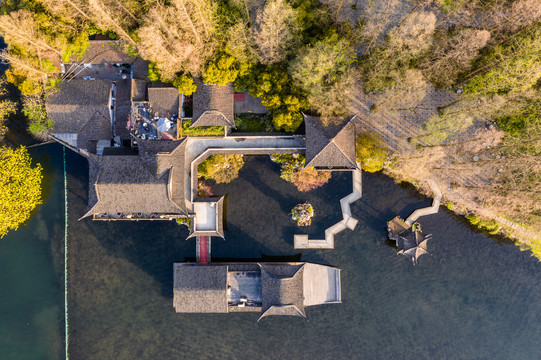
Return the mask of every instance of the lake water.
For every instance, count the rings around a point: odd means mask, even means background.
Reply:
[[[383,175],[363,174],[363,198],[352,205],[353,214],[360,220],[355,231],[344,231],[335,237],[335,250],[306,250],[300,255],[302,260],[338,266],[342,269],[342,304],[306,308],[308,320],[289,317],[267,317],[257,324],[258,314],[175,314],[172,305],[173,262],[195,257],[195,239],[185,240],[188,230],[171,222],[93,222],[88,219],[77,221],[85,213],[88,184],[86,160],[68,150],[67,157],[69,191],[70,353],[72,359],[450,359],[534,359],[540,357],[539,338],[541,334],[541,264],[513,245],[472,231],[463,220],[442,208],[439,213],[419,219],[424,231],[434,235],[428,246],[431,255],[422,257],[416,267],[386,242],[385,222],[397,214],[406,217],[414,208],[429,205],[431,200],[397,185]],[[60,145],[48,145],[32,151],[48,171],[46,200],[26,226],[7,236],[0,244],[0,359],[63,359],[63,204],[62,153]],[[297,192],[293,186],[279,178],[279,167],[265,157],[249,157],[237,180],[231,183],[214,186],[215,194],[226,194],[226,240],[213,238],[212,258],[256,259],[264,255],[286,256],[300,253],[293,249],[293,234],[299,230],[287,214],[296,203],[310,201],[317,212],[313,225],[306,230],[314,236],[323,235],[324,228],[340,220],[339,199],[351,191],[351,174],[335,172],[328,185],[306,194]]]

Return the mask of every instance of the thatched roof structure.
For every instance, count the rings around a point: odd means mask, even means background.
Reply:
[[[388,222],[388,231],[390,235],[395,236],[402,232],[402,231],[407,230],[410,226],[405,223],[405,221],[398,216],[397,216]]]
[[[355,127],[352,121],[356,115],[350,116],[344,118],[326,119],[325,121],[320,117],[303,114],[305,123],[306,139],[306,153],[305,168],[313,167],[319,170],[343,170],[358,169],[356,162],[355,143]]]
[[[421,255],[428,254],[427,243],[430,238],[430,235],[424,235],[422,231],[421,227],[418,223],[414,223],[412,226],[408,226],[403,220],[398,217],[396,217],[388,223],[388,230],[389,238],[395,241],[398,249],[398,253],[411,259],[414,264],[418,263],[418,259]]]
[[[209,84],[204,84],[201,80],[196,79],[197,90],[193,95],[193,120],[190,127],[209,126],[220,126],[235,127],[234,118],[234,97],[232,84],[221,86]]]

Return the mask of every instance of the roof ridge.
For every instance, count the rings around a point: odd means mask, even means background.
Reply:
[[[100,197],[97,184],[100,177],[102,170],[102,169],[100,165],[102,164],[98,163],[99,170],[98,171],[98,175],[96,176],[96,180],[94,184],[92,185],[94,186],[97,200],[93,207],[89,209],[79,220],[81,220],[93,214],[93,210],[96,208],[100,201]]]
[[[209,110],[205,110],[190,126],[191,127],[196,127],[198,122],[199,122],[204,115],[209,114],[216,114],[221,115],[221,116],[228,125],[228,126],[235,127],[235,126],[221,111],[217,110],[211,110],[213,109]]]
[[[337,145],[336,145],[334,141],[331,141],[321,149],[311,160],[308,164],[305,164],[305,168],[309,168],[314,166],[310,166],[326,149],[330,147],[331,143],[335,148],[339,150],[339,152],[353,167],[357,168],[357,165],[352,163],[351,161],[346,155],[341,148]]]
[[[262,313],[257,321],[258,322],[263,318],[270,315],[269,313],[273,311],[273,309],[282,308],[292,308],[297,311],[298,315],[306,319],[306,315],[304,311],[302,311],[294,304],[288,304],[286,305],[273,305],[269,306],[269,308]],[[280,314],[288,316],[293,314]],[[275,315],[277,314],[273,314],[271,315]]]
[[[333,143],[336,147],[344,156],[348,161],[354,168],[357,168],[357,166],[356,162],[352,162],[341,147],[335,142],[334,139],[340,136],[344,136],[342,135],[347,133],[345,132],[347,125],[349,125],[349,121],[336,135],[332,140],[330,143]]]
[[[260,268],[264,269],[267,274],[274,279],[280,280],[287,279],[293,279],[300,271],[303,267],[304,267],[305,263],[301,264],[301,265],[295,272],[295,273],[288,277],[277,277],[272,274],[268,271],[263,263],[257,263],[260,267]],[[299,266],[297,265],[291,265],[287,264],[290,266]]]
[[[172,199],[172,177],[173,171],[171,170],[175,167],[173,166],[172,166],[167,170],[169,171],[169,175],[167,187],[166,186],[167,192],[167,197],[172,204],[176,206],[181,213],[187,216],[186,212]]]
[[[96,114],[97,113],[98,113],[102,116],[107,120],[107,118],[98,110],[96,110],[88,119],[78,130],[77,133],[78,133],[89,123],[91,119],[93,119]]]

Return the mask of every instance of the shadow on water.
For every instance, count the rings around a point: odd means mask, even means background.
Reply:
[[[307,250],[300,253],[290,244],[293,234],[300,231],[288,216],[290,202],[309,200],[321,214],[333,214],[328,216],[316,215],[316,221],[336,222],[339,199],[351,191],[351,178],[343,175],[334,176],[325,190],[301,194],[280,179],[278,169],[263,157],[248,159],[238,179],[231,183],[214,185],[216,194],[227,194],[226,240],[212,239],[212,261],[262,261],[267,256],[308,261],[338,266],[341,270],[342,304],[307,308],[308,321],[283,317],[271,317],[257,323],[258,314],[175,314],[172,304],[173,263],[193,258],[195,254],[195,239],[186,241],[187,229],[172,222],[94,222],[90,220],[77,221],[86,208],[87,178],[71,171],[85,172],[84,165],[68,163],[70,190],[71,300],[72,358],[91,359],[246,358],[381,359],[472,358],[532,359],[538,351],[536,344],[541,330],[541,305],[533,299],[541,298],[540,264],[513,246],[498,244],[481,234],[473,233],[455,216],[446,211],[422,218],[423,230],[434,235],[429,247],[430,256],[423,257],[416,266],[384,244],[387,238],[385,223],[397,214],[405,217],[416,208],[430,204],[431,199],[405,191],[381,174],[363,174],[363,198],[352,205],[353,215],[360,220],[355,231],[346,230],[337,236],[334,250]],[[404,333],[421,335],[423,341],[413,341]]]
[[[195,260],[195,238],[185,240],[188,235],[188,229],[171,221],[93,221],[89,218],[77,221],[86,211],[88,184],[88,162],[73,152],[68,157],[70,192],[69,198],[70,210],[73,219],[70,226],[71,232],[77,232],[79,227],[84,226],[99,243],[101,248],[110,256],[116,259],[122,258],[138,267],[160,284],[162,297],[172,298],[173,273],[171,269],[174,262],[190,260]],[[281,218],[285,219],[285,225],[276,224],[272,218],[262,218],[255,210],[248,221],[242,221],[240,227],[237,221],[229,222],[229,208],[234,215],[245,212],[251,204],[237,200],[246,196],[246,185],[234,183],[217,186],[218,194],[226,194],[225,240],[213,237],[212,246],[212,259],[227,259],[241,261],[290,258],[300,259],[300,254],[290,255],[294,250],[292,246],[294,233],[301,231],[288,217],[289,208],[282,205],[272,212],[281,213]],[[267,184],[276,181],[283,187],[292,187],[280,178],[277,169],[270,168],[274,177],[250,175],[258,170],[270,170],[267,166],[270,161],[253,158],[247,161],[247,170],[239,177],[239,182],[247,182],[251,184],[250,191],[277,200],[279,204],[297,202],[291,194],[304,196],[297,191],[289,191],[288,196],[278,196],[279,192]],[[332,195],[326,194],[323,202],[333,199],[335,208],[339,209],[339,198],[329,199]],[[325,226],[334,223],[338,217],[335,210]],[[330,187],[342,183],[347,177],[334,180]],[[254,226],[251,220],[257,219],[262,221]],[[86,254],[78,254],[78,259]],[[309,195],[315,199],[318,195]],[[281,231],[274,228],[283,228]]]
[[[34,162],[40,162],[44,170],[42,204],[33,211],[30,219],[17,230],[9,232],[0,242],[0,293],[4,296],[0,296],[0,356],[1,360],[20,359],[60,359],[63,354],[63,333],[64,329],[63,300],[63,186],[59,180],[61,176],[62,154],[60,146],[46,145],[41,147],[29,149]]]
[[[235,262],[242,263],[249,263],[272,262],[279,262],[277,263],[286,262],[301,262],[302,253],[299,253],[291,255],[278,255],[280,256],[272,255],[267,255],[261,252],[261,256],[257,258],[245,258],[219,257],[221,258],[213,257],[212,260],[213,263],[231,263]],[[189,262],[195,262],[197,258],[193,257],[189,258],[187,256],[186,261]]]

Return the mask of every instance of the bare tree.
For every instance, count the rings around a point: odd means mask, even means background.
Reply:
[[[0,32],[9,44],[19,46],[19,48],[24,49],[32,48],[36,51],[40,50],[52,52],[60,56],[62,55],[62,47],[55,47],[51,45],[52,40],[48,38],[44,32],[39,30],[34,14],[26,10],[21,10],[5,15],[0,16]]]
[[[257,16],[256,29],[254,33],[254,39],[258,49],[260,61],[265,64],[270,64],[279,62],[285,59],[295,44],[299,43],[299,27],[297,24],[297,14],[295,9],[284,0],[271,0],[266,3],[264,8]]]
[[[42,0],[41,3],[53,14],[60,17],[65,21],[70,22],[76,26],[79,26],[81,22],[91,22],[101,29],[113,31],[129,43],[136,47],[137,45],[130,33],[138,23],[138,19],[133,9],[141,8],[138,3],[133,0]]]
[[[455,35],[450,35],[446,33],[438,35],[434,44],[434,49],[431,58],[424,66],[424,72],[431,81],[441,87],[446,87],[452,85],[460,73],[469,70],[472,62],[479,53],[480,49],[484,48],[490,39],[490,33],[485,30],[462,29]]]
[[[6,83],[5,78],[0,78],[0,137],[0,142],[7,131],[7,127],[5,126],[5,122],[10,115],[15,112],[17,108],[17,104],[13,101],[9,99],[4,98],[8,93],[5,87]]]
[[[46,76],[50,73],[41,69],[40,63],[39,65],[37,61],[31,61],[35,59],[28,59],[21,56],[16,55],[6,50],[2,50],[0,53],[0,58],[3,63],[9,63],[12,68],[18,69],[24,72],[28,73],[27,77],[31,78],[37,76]]]
[[[142,26],[138,31],[138,35],[141,40],[139,49],[144,57],[157,65],[161,75],[165,79],[173,79],[176,73],[183,71],[195,75],[199,75],[204,64],[211,55],[216,47],[216,40],[214,35],[216,30],[216,4],[208,0],[174,0],[171,5],[165,5],[159,1],[155,1],[145,18]]]
[[[111,2],[107,2],[103,0],[88,0],[88,8],[92,16],[93,22],[99,27],[103,29],[110,30],[118,34],[123,39],[127,41],[132,45],[137,46],[137,44],[129,33],[129,26],[130,22],[128,17],[126,17],[126,12],[115,6],[111,6]]]
[[[247,62],[255,62],[258,56],[251,31],[243,21],[242,21],[228,28],[227,33],[226,52],[238,59]]]
[[[388,89],[377,95],[377,101],[376,105],[372,111],[376,112],[386,109],[394,112],[404,110],[412,110],[418,107],[426,96],[431,85],[426,81],[421,71],[414,69],[408,69],[402,79],[392,88]]]
[[[389,43],[390,47],[408,55],[413,57],[417,57],[425,51],[431,46],[436,24],[436,15],[432,12],[420,11],[408,16],[401,26],[389,34]]]

